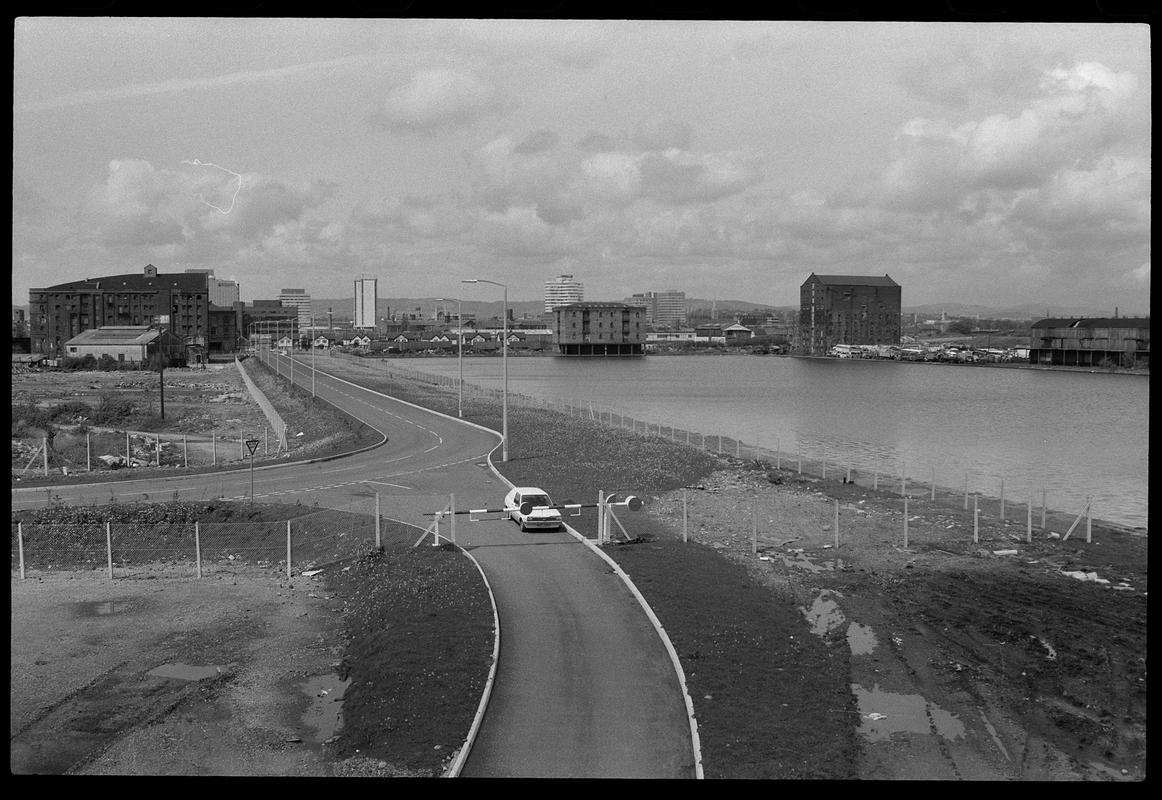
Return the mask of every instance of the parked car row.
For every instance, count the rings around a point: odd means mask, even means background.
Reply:
[[[1028,360],[1029,354],[1028,348],[1019,347],[1011,348],[975,348],[956,345],[928,345],[908,344],[900,346],[890,345],[854,345],[840,344],[835,346],[828,352],[829,356],[839,358],[872,358],[898,360],[956,363],[1003,363]]]

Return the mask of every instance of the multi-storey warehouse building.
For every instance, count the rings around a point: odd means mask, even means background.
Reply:
[[[561,355],[578,357],[643,356],[646,333],[645,311],[642,307],[618,303],[574,303],[556,308],[553,313],[553,338]]]
[[[819,275],[812,273],[801,286],[800,313],[794,351],[804,355],[825,355],[837,344],[897,345],[900,341],[901,286],[888,276]]]
[[[109,326],[154,326],[165,327],[184,340],[189,347],[205,349],[221,348],[224,344],[211,338],[209,285],[207,273],[159,273],[152,264],[145,266],[143,274],[122,274],[69,282],[29,291],[30,344],[32,351],[55,358],[65,356],[64,344],[84,331]]]
[[[1150,318],[1116,318],[1046,318],[1033,323],[1031,327],[1029,361],[1034,364],[1065,366],[1149,366],[1150,340]]]
[[[583,301],[584,297],[583,283],[575,280],[573,274],[562,274],[556,278],[545,282],[545,300],[544,311],[547,316],[552,314],[555,308],[566,305]]]

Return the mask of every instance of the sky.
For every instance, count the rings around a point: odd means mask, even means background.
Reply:
[[[476,277],[505,285],[509,300],[542,300],[545,281],[569,273],[584,284],[586,300],[621,300],[634,293],[677,289],[690,296],[794,306],[809,274],[889,275],[901,285],[904,306],[961,302],[1002,308],[1027,303],[1148,314],[1150,281],[1150,36],[1145,24],[590,20],[104,18],[26,17],[14,21],[12,302],[26,305],[29,289],[109,274],[206,269],[240,284],[242,300],[275,298],[282,288],[302,288],[315,298],[351,298],[356,277],[378,277],[380,296],[500,300],[502,288],[460,281]]]

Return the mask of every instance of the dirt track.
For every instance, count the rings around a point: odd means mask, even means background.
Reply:
[[[1095,526],[1092,544],[1075,535],[1064,541],[1037,530],[1032,544],[1025,543],[1025,525],[982,518],[978,542],[973,544],[970,514],[914,498],[909,509],[909,548],[902,548],[902,500],[853,485],[826,484],[826,492],[841,499],[840,549],[834,549],[833,499],[820,493],[821,482],[787,477],[788,485],[773,487],[762,471],[720,471],[700,489],[686,490],[689,535],[747,564],[758,578],[796,599],[817,635],[846,637],[851,648],[851,684],[859,704],[863,779],[1142,780],[1146,774],[1146,705],[1147,537]],[[681,492],[660,498],[653,512],[673,530],[681,531]],[[756,554],[751,553],[752,506],[756,501],[762,516]],[[1078,579],[1065,573],[1093,575],[1106,583]]]

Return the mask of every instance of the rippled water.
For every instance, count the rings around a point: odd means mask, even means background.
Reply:
[[[1135,526],[1147,526],[1149,379],[1145,376],[1031,369],[1005,369],[869,360],[811,359],[725,355],[721,356],[654,356],[641,359],[575,360],[556,357],[509,357],[509,392],[594,405],[655,423],[722,436],[811,458],[827,458],[834,464],[898,475],[901,470],[916,480],[929,481],[960,490],[967,479],[970,490],[997,497],[1002,480],[1010,502],[1040,504],[1043,488],[1050,507],[1081,512],[1087,495],[1093,496],[1093,516]],[[500,358],[465,358],[463,364],[465,381],[494,389],[502,388]],[[395,360],[399,366],[456,378],[459,368],[456,358]]]

